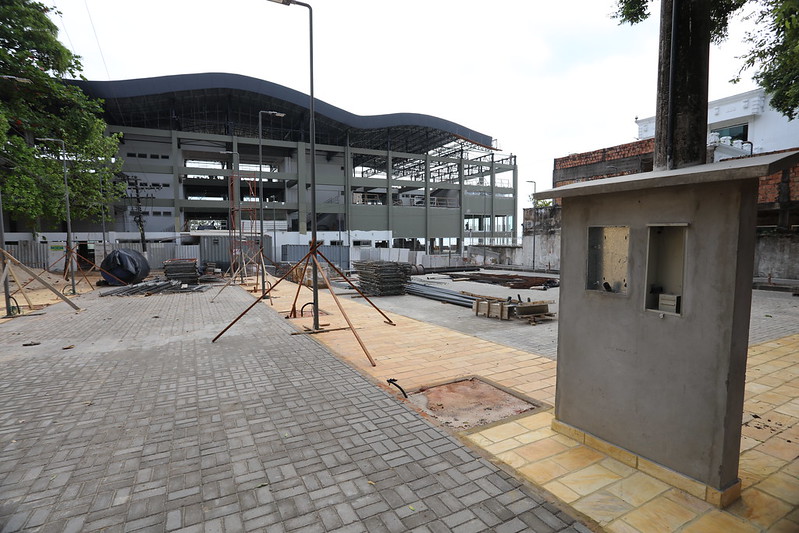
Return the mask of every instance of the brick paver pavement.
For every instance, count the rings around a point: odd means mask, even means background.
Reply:
[[[270,531],[434,531],[589,531],[585,526],[406,407],[306,336],[290,334],[293,327],[266,305],[254,309],[214,345],[209,340],[253,299],[239,288],[229,288],[209,303],[215,292],[123,298],[99,298],[97,292],[79,298],[83,311],[75,313],[63,303],[47,308],[42,316],[20,317],[0,327],[0,531]]]

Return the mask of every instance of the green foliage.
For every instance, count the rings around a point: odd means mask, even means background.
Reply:
[[[741,9],[749,0],[714,0],[710,2],[711,30],[711,37],[713,41],[717,43],[722,41],[727,37],[728,31],[728,25],[730,17]],[[650,15],[649,6],[652,0],[617,0],[616,11],[612,17],[619,19],[623,23],[636,24],[648,19]]]
[[[799,111],[799,0],[761,0],[759,10],[753,15],[758,29],[748,34],[747,40],[751,45],[751,50],[745,59],[742,71],[751,68],[756,68],[755,79],[772,96],[771,105],[790,119],[796,118]]]
[[[794,119],[799,111],[799,0],[715,0],[710,2],[711,12],[711,37],[714,42],[719,42],[727,38],[729,20],[748,5],[757,6],[754,14],[749,16],[755,20],[758,29],[748,35],[746,40],[751,46],[750,50],[743,58],[742,72],[750,68],[755,69],[754,78],[772,97],[771,105],[790,119]],[[635,24],[644,20],[650,16],[649,8],[650,0],[617,0],[616,11],[613,16],[623,23]]]
[[[550,207],[553,205],[552,200],[548,199],[544,200],[535,200],[532,194],[528,196],[528,198],[534,208]]]
[[[38,138],[55,138],[63,140],[66,148],[67,174],[70,190],[72,215],[76,218],[97,217],[102,211],[102,206],[124,194],[123,186],[114,183],[115,174],[121,168],[121,161],[114,160],[119,141],[118,136],[106,136],[100,101],[90,99],[77,87],[62,82],[65,77],[75,78],[81,70],[80,61],[57,40],[57,28],[47,16],[51,9],[43,4],[29,0],[4,0],[0,6],[0,79],[0,184],[2,188],[4,209],[13,216],[35,220],[42,216],[63,219],[65,214],[63,156],[60,143],[34,140]]]

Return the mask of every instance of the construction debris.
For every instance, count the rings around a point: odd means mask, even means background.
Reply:
[[[455,291],[414,282],[409,282],[406,287],[406,292],[409,294],[465,307],[471,307],[478,298]]]
[[[498,318],[501,320],[509,320],[514,317],[527,321],[533,325],[545,320],[549,320],[555,318],[555,313],[549,313],[549,305],[556,302],[552,300],[529,302],[513,301],[509,299],[505,301],[499,301],[492,299],[477,299],[472,305],[472,309],[476,316],[484,316],[490,318]]]
[[[411,269],[409,264],[405,263],[382,261],[355,261],[353,264],[358,274],[360,288],[366,295],[373,296],[402,295],[406,293],[406,285],[409,279]]]
[[[203,292],[210,287],[207,285],[191,285],[175,280],[154,280],[131,285],[125,286],[105,291],[100,294],[101,297],[110,296],[122,296],[143,295],[147,296],[159,293]]]
[[[542,300],[544,301],[526,302],[515,304],[515,312],[517,316],[525,316],[530,315],[545,314],[549,313],[549,305],[556,302],[553,300]]]
[[[559,287],[559,281],[557,278],[545,277],[538,277],[508,274],[490,274],[482,272],[476,273],[460,273],[449,276],[456,281],[469,281],[499,285],[515,289],[529,289],[536,288],[546,290],[549,288]]]

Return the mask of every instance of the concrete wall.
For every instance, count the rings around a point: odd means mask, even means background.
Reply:
[[[795,280],[799,279],[799,234],[757,234],[754,255],[754,275],[758,277],[766,277],[770,274],[775,279],[788,279]],[[536,254],[535,269],[540,270],[548,270],[557,271],[561,269],[561,233],[560,229],[550,234],[535,236],[536,242]],[[533,236],[523,236],[521,253],[515,256],[514,264],[529,267],[533,267]]]
[[[774,278],[790,279],[794,280],[799,279],[799,234],[761,234],[757,236],[755,260],[755,276],[766,277],[770,275]]]
[[[564,199],[556,415],[559,420],[723,491],[737,480],[752,272],[757,181],[747,180]],[[649,224],[662,225],[686,222],[682,314],[672,314],[646,309]],[[626,294],[586,289],[589,226],[629,226],[629,247]]]

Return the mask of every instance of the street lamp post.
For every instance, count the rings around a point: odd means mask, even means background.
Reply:
[[[271,117],[275,116],[282,117],[286,114],[275,111],[268,111],[260,110],[258,117],[259,158],[259,210],[260,232],[260,247],[261,255],[263,258],[264,246],[264,236],[263,225],[264,221],[263,182],[263,174],[262,169],[263,163],[262,144],[263,140],[262,133],[262,115],[265,114]],[[262,272],[261,286],[262,294],[266,291],[266,287],[265,272]],[[273,208],[273,234],[274,232],[274,206]],[[274,253],[271,260],[275,261]],[[260,266],[263,267],[263,260]]]
[[[309,12],[309,53],[310,59],[309,63],[310,69],[310,105],[309,109],[310,115],[309,123],[310,137],[311,189],[311,221],[312,239],[311,250],[314,267],[312,271],[313,313],[313,329],[318,331],[319,327],[318,286],[318,275],[316,263],[317,230],[316,197],[316,150],[315,127],[314,94],[313,36],[313,13],[312,8],[309,4],[295,0],[269,0],[284,5],[299,5],[307,8]]]
[[[70,208],[69,185],[68,187],[67,171],[65,142],[61,139],[51,138],[36,138],[36,140],[54,142],[60,143],[62,150],[62,156],[65,194],[67,233],[67,260],[69,263],[72,295],[76,294],[75,276],[74,272],[72,242],[72,232]]]
[[[536,182],[532,180],[526,181],[533,184],[533,196],[532,200],[533,216],[533,249],[532,247],[533,255],[533,272],[536,268],[536,236],[537,230],[536,226],[537,216],[537,212],[535,196],[537,187]]]

